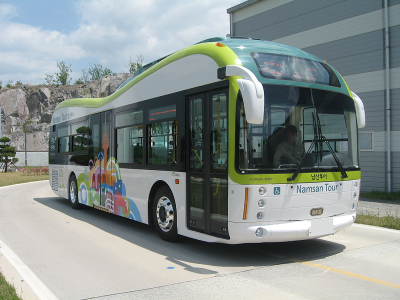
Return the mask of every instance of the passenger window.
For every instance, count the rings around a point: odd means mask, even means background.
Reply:
[[[120,114],[116,115],[115,122],[115,127],[124,127],[117,129],[117,158],[119,163],[129,163],[142,164],[143,162],[143,110],[139,110],[137,111],[132,111],[124,112]]]
[[[58,152],[62,153],[69,152],[69,141],[70,127],[68,126],[64,126],[60,128],[59,128],[57,132],[58,138]]]
[[[59,152],[61,153],[65,152],[69,152],[69,137],[62,137],[60,138],[59,139]]]
[[[80,134],[82,135],[77,135],[73,137],[73,152],[78,152],[87,151],[88,149],[88,134]]]
[[[178,121],[174,120],[175,121],[168,121],[149,124],[148,127],[149,142],[150,144],[148,148],[148,164],[163,164],[176,165],[178,162],[178,140],[177,135],[178,125]]]
[[[77,123],[71,125],[71,129],[73,137],[72,138],[72,147],[73,147],[72,151],[75,152],[84,152],[88,151],[89,138],[89,134],[90,130],[88,126],[88,122],[86,121],[84,122]]]
[[[117,158],[120,163],[130,163],[143,164],[143,125],[137,125],[139,126],[134,126],[117,129]]]

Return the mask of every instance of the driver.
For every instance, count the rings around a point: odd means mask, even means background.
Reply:
[[[274,167],[278,167],[283,164],[299,164],[304,154],[304,148],[302,144],[297,142],[297,129],[294,125],[290,125],[285,128],[286,136],[286,140],[279,145],[276,150],[273,161]]]

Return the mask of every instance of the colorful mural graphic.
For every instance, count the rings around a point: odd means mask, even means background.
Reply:
[[[102,149],[94,159],[89,161],[88,170],[81,174],[77,178],[79,189],[79,198],[81,203],[90,206],[97,206],[111,213],[141,222],[142,221],[140,213],[134,201],[126,196],[126,190],[124,182],[122,180],[118,162],[114,157],[107,158],[107,151],[109,147],[109,138],[107,132],[107,127],[105,121],[105,129],[102,142]]]

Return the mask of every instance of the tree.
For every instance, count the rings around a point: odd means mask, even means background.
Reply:
[[[137,55],[137,60],[136,62],[132,62],[131,56],[129,59],[127,67],[128,67],[128,72],[129,74],[133,74],[139,69],[143,66],[143,62],[144,58],[141,54]]]
[[[71,65],[69,66],[65,65],[65,62],[63,61],[61,62],[57,62],[57,67],[58,67],[60,71],[59,73],[55,73],[55,78],[54,82],[57,84],[64,85],[68,85],[71,79],[70,74],[71,71],[72,73]]]
[[[10,139],[7,137],[3,137],[1,138],[0,139],[0,163],[2,163],[3,164],[4,172],[7,172],[8,168],[9,165],[18,161],[18,158],[15,158],[16,153],[15,148],[10,146],[9,141],[10,143]]]
[[[47,85],[51,85],[54,84],[54,75],[50,75],[46,74],[45,80],[47,84]]]
[[[88,72],[84,69],[80,70],[82,71],[82,76],[74,83],[77,84],[82,84],[87,83],[91,80],[89,80],[89,76]]]
[[[96,64],[96,62],[93,66],[90,62],[90,66],[91,66],[88,70],[88,72],[91,76],[91,81],[96,80],[108,75],[114,75],[115,73],[111,71],[111,70],[107,68],[103,69],[103,66],[100,64]]]

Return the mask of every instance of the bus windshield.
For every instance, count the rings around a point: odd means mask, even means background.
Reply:
[[[301,172],[315,172],[353,170],[358,168],[357,133],[356,115],[353,100],[348,96],[335,92],[292,86],[270,85],[264,84],[265,108],[263,125],[256,125],[247,123],[245,110],[240,94],[238,99],[236,141],[236,168],[239,173],[291,173],[301,165]]]

